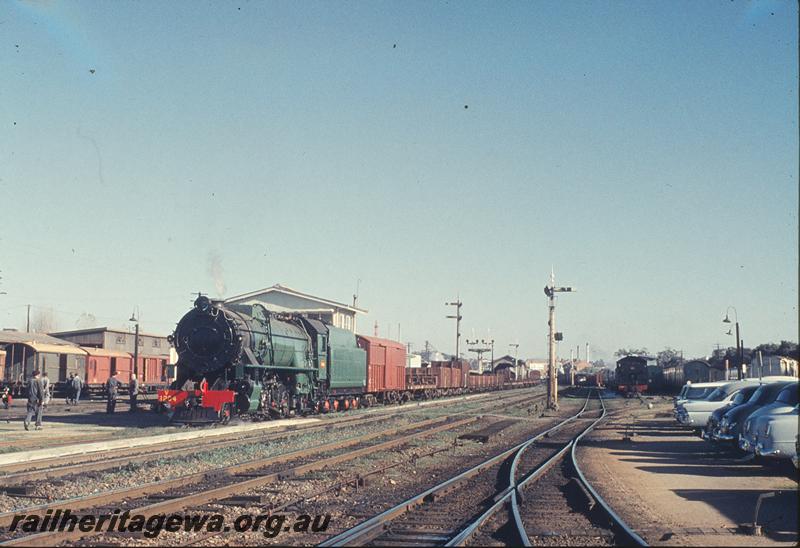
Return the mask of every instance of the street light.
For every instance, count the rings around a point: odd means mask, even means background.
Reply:
[[[740,336],[740,329],[738,319],[738,314],[736,308],[732,306],[728,306],[726,310],[725,317],[721,322],[731,324],[732,323],[729,317],[729,312],[732,308],[734,313],[735,327],[736,347],[738,366],[738,370],[737,374],[738,380],[742,380],[743,358],[743,347]],[[730,327],[727,334],[732,335]]]
[[[138,306],[138,304],[134,309],[131,316],[129,320],[131,322],[135,322],[135,329],[134,352],[134,356],[133,373],[138,376],[138,353],[139,331],[139,321],[137,317],[137,313],[140,317]]]

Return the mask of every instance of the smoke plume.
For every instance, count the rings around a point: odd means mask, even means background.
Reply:
[[[226,286],[223,273],[222,260],[218,252],[214,251],[208,253],[208,267],[207,272],[212,277],[218,297],[223,297],[226,291]]]

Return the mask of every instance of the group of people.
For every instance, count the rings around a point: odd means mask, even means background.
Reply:
[[[70,372],[66,387],[67,390],[66,405],[77,405],[80,399],[83,383],[80,377]]]
[[[114,413],[116,404],[119,394],[119,388],[121,384],[117,378],[117,374],[115,373],[106,381],[107,403],[106,412],[109,414]],[[139,382],[136,374],[133,373],[129,385],[130,412],[137,412],[138,398],[140,390]]]
[[[27,412],[24,421],[24,429],[29,431],[32,421],[36,430],[42,429],[42,415],[52,396],[52,387],[46,373],[35,370],[27,384]],[[70,373],[66,386],[67,391],[66,404],[78,405],[83,386],[83,382],[78,375]],[[107,403],[106,413],[114,413],[121,383],[117,378],[117,374],[115,373],[106,381]],[[136,374],[132,374],[129,386],[130,412],[137,412],[138,396],[140,392],[140,385]],[[2,394],[2,403],[7,410],[13,398],[9,389],[5,388]]]

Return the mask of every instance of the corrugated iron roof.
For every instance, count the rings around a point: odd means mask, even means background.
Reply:
[[[49,335],[38,333],[33,333],[21,331],[1,330],[0,333],[0,344],[8,344],[33,342],[49,344],[76,346],[75,344]]]
[[[134,335],[134,332],[123,329],[104,327],[89,328],[85,329],[56,332],[50,334],[54,337],[65,335],[70,336],[107,332],[121,334]],[[166,335],[163,335],[140,331],[139,336],[143,336],[166,339]]]
[[[33,342],[26,342],[22,343],[33,348],[36,352],[43,353],[71,354],[80,355],[86,355],[85,351],[79,347],[70,345],[62,345]]]
[[[132,358],[132,354],[126,352],[101,348],[87,347],[81,347],[82,350],[91,356],[104,357],[119,357]]]
[[[304,298],[308,300],[314,301],[335,306],[337,308],[343,309],[357,313],[367,313],[367,310],[355,307],[349,305],[303,293],[279,284],[276,284],[270,287],[225,299],[224,302],[240,302],[245,299],[249,299],[258,295],[274,292],[280,292]]]

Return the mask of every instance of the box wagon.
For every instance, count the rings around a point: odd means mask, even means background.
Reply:
[[[367,392],[374,394],[379,401],[397,401],[406,389],[406,349],[401,343],[386,339],[356,335],[358,347],[366,351],[367,371]]]

